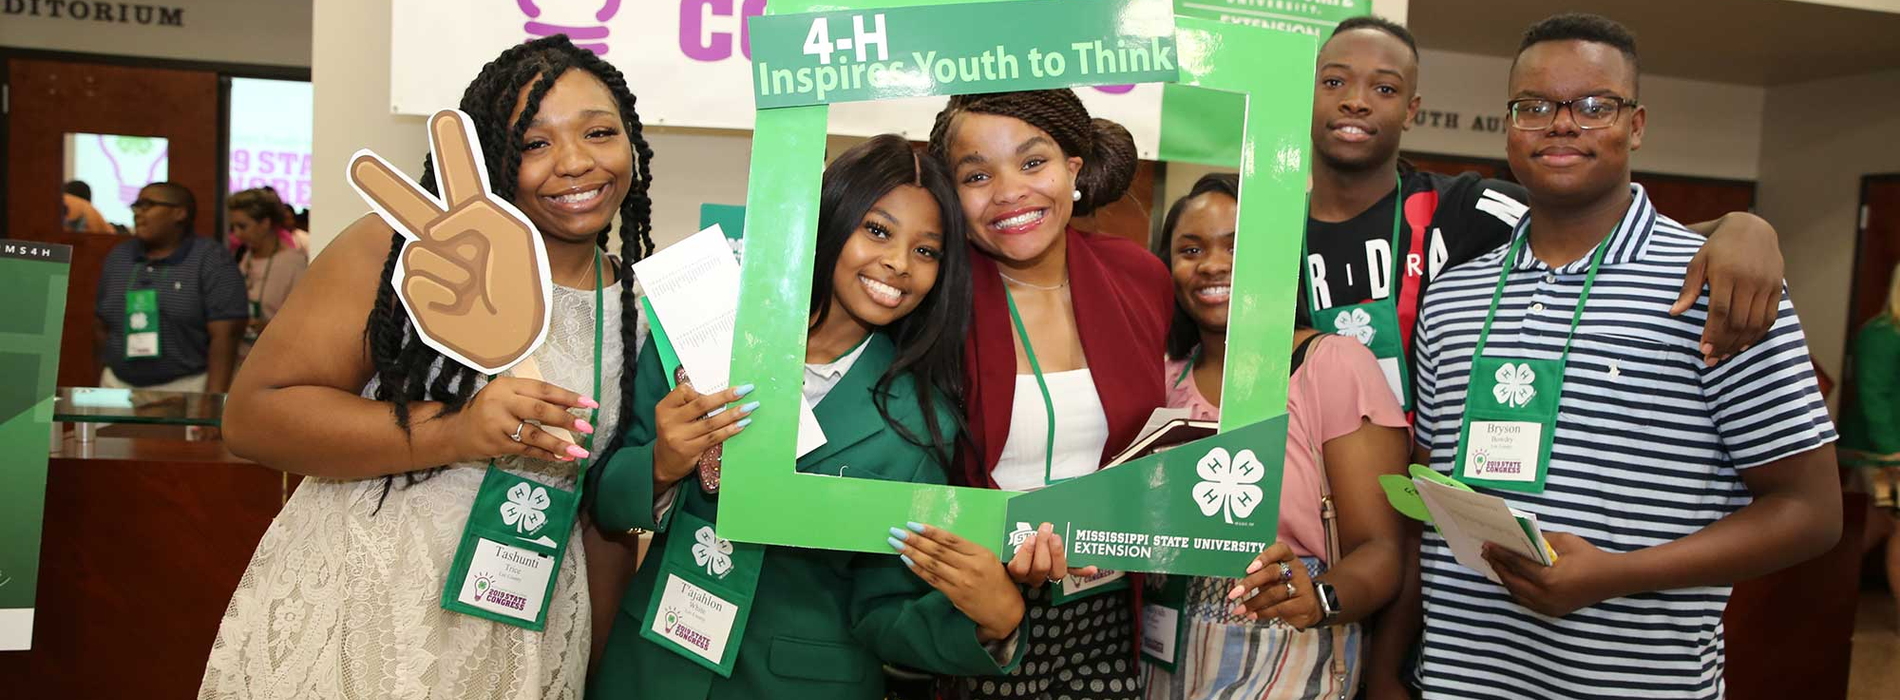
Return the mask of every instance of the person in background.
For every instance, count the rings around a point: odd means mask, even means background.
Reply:
[[[1417,329],[1417,460],[1537,518],[1551,555],[1548,566],[1487,542],[1481,550],[1489,576],[1457,562],[1446,537],[1427,531],[1421,549],[1422,575],[1405,583],[1423,594],[1424,639],[1419,673],[1426,699],[1504,695],[1520,698],[1640,697],[1714,700],[1725,696],[1723,616],[1734,582],[1782,569],[1823,553],[1837,543],[1842,522],[1833,428],[1815,382],[1801,325],[1784,287],[1778,290],[1770,313],[1742,309],[1739,318],[1773,317],[1767,336],[1711,367],[1702,331],[1715,313],[1715,293],[1700,292],[1676,315],[1680,287],[1693,272],[1704,238],[1656,211],[1643,188],[1631,182],[1630,155],[1644,144],[1648,109],[1639,101],[1636,38],[1614,20],[1569,13],[1538,22],[1526,31],[1509,75],[1505,151],[1529,193],[1529,207],[1508,244],[1444,272],[1424,296]]]
[[[269,227],[277,231],[288,247],[308,253],[310,243],[309,234],[298,221],[294,210],[283,202],[273,187],[265,186],[235,193],[230,196],[248,193],[274,204],[274,209],[267,210],[265,204],[254,204],[249,207],[257,214],[252,217],[252,221],[267,222]],[[245,255],[246,242],[235,230],[227,226],[225,243],[235,259],[242,259]],[[237,222],[227,221],[228,226]]]
[[[1296,318],[1288,397],[1289,428],[1279,510],[1280,540],[1264,551],[1238,591],[1232,579],[1194,577],[1185,579],[1184,626],[1173,671],[1146,662],[1146,697],[1155,700],[1211,700],[1215,698],[1351,698],[1358,683],[1363,635],[1360,623],[1397,594],[1405,536],[1398,516],[1387,504],[1377,477],[1402,473],[1408,458],[1409,424],[1371,351],[1351,338],[1327,337]],[[1173,272],[1176,306],[1165,373],[1169,407],[1191,409],[1192,420],[1218,420],[1226,348],[1239,182],[1236,174],[1218,173],[1205,176],[1170,209],[1152,249]],[[1260,591],[1247,601],[1237,601],[1240,589]]]
[[[301,278],[308,265],[307,253],[296,246],[285,208],[269,190],[251,189],[236,193],[227,199],[227,218],[230,234],[239,239],[245,251],[237,264],[244,277],[249,316],[249,321],[239,351],[240,361],[245,357],[270,320],[284,304],[296,282]]]
[[[231,260],[223,255],[215,243],[194,233],[196,202],[190,190],[176,183],[160,182],[145,186],[133,203],[135,239],[120,244],[107,254],[97,288],[95,308],[95,346],[105,367],[99,383],[105,387],[217,393],[227,392],[234,372],[238,345],[249,316],[244,297],[244,280]]]
[[[114,229],[90,202],[91,188],[86,182],[76,180],[65,183],[62,194],[62,228],[68,231],[113,234]]]
[[[1894,493],[1900,485],[1900,265],[1893,270],[1887,302],[1878,314],[1861,326],[1855,338],[1848,375],[1854,389],[1854,400],[1845,407],[1839,446],[1842,465],[1856,468],[1855,481],[1872,482],[1873,504],[1885,511],[1869,515],[1870,526],[1886,531],[1886,576],[1896,599],[1900,601],[1900,536],[1893,535],[1895,515],[1900,515],[1900,494]],[[1866,547],[1878,546],[1880,537],[1868,537]]]
[[[298,249],[308,252],[310,247],[310,235],[307,230],[307,219],[300,221],[294,208],[284,201],[279,193],[270,184],[257,189],[260,189],[278,202],[281,209],[283,226],[288,230],[294,245]]]

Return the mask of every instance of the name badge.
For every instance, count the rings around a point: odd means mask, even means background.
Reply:
[[[639,631],[642,637],[724,677],[731,677],[756,591],[765,549],[763,545],[732,542],[718,537],[713,524],[686,512],[683,503],[676,506],[657,574],[657,586],[647,606],[646,627]]]
[[[1146,579],[1141,617],[1142,632],[1140,654],[1144,660],[1172,673],[1176,671],[1179,651],[1184,644],[1186,632],[1185,613],[1188,577],[1176,575],[1148,575]]]
[[[1076,600],[1107,592],[1127,589],[1126,572],[1118,571],[1100,570],[1096,575],[1087,577],[1066,575],[1054,583],[1052,594],[1052,604],[1060,606]]]
[[[1538,478],[1538,464],[1544,425],[1538,422],[1522,421],[1472,420],[1469,427],[1464,460],[1460,464],[1461,479],[1531,482]]]
[[[1528,493],[1544,492],[1565,366],[1562,361],[1487,357],[1474,357],[1452,476],[1467,484]]]
[[[160,356],[159,331],[160,316],[157,292],[153,289],[127,290],[125,301],[124,335],[126,340],[124,355],[126,359],[156,358]]]
[[[495,468],[491,462],[472,507],[440,601],[442,608],[536,631],[544,630],[548,607],[578,507],[577,494]]]
[[[550,555],[477,537],[475,551],[463,580],[462,590],[458,599],[480,609],[526,622],[533,622],[542,612],[558,560]]]
[[[1401,406],[1402,410],[1411,410],[1409,369],[1395,303],[1392,298],[1326,309],[1312,314],[1315,329],[1322,332],[1352,338],[1371,350],[1377,359],[1388,384]]]

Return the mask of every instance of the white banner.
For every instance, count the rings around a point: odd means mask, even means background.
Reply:
[[[645,124],[751,130],[754,114],[748,43],[743,18],[764,13],[765,0],[658,0],[627,2],[620,0],[396,0],[392,4],[391,108],[394,113],[423,116],[458,105],[463,90],[485,64],[513,43],[564,32],[578,45],[593,51],[620,68],[637,98],[640,115]],[[944,98],[935,97],[835,105],[831,110],[830,133],[859,136],[896,132],[914,140],[925,140]],[[1162,91],[1159,84],[1078,89],[1092,115],[1117,121],[1131,131],[1143,158],[1154,158],[1158,146]]]

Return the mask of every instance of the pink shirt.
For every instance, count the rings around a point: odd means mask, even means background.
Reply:
[[[1366,419],[1379,426],[1405,428],[1410,427],[1372,352],[1359,343],[1335,336],[1314,341],[1304,364],[1289,378],[1288,391],[1290,422],[1282,484],[1279,523],[1280,537],[1300,556],[1324,557],[1326,540],[1319,510],[1322,474],[1319,457],[1325,443],[1358,430]],[[1199,390],[1191,373],[1183,376],[1187,360],[1168,360],[1164,377],[1168,385],[1167,406],[1176,408],[1189,407],[1194,420],[1217,420],[1220,408],[1210,403]]]

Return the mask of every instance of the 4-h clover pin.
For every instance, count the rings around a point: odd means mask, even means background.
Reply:
[[[1528,404],[1535,396],[1536,392],[1533,385],[1536,376],[1526,363],[1503,363],[1494,374],[1496,382],[1493,387],[1493,394],[1497,402],[1513,407],[1520,407]]]
[[[148,327],[149,319],[146,312],[140,311],[130,315],[129,321],[131,329],[136,330],[142,330]]]
[[[692,547],[692,554],[696,564],[705,568],[707,572],[723,579],[732,569],[731,555],[734,549],[730,541],[716,537],[711,526],[702,526],[694,534],[696,542]]]
[[[1233,523],[1235,517],[1248,518],[1264,498],[1263,490],[1256,485],[1267,471],[1251,449],[1241,451],[1232,458],[1225,448],[1215,447],[1199,460],[1196,471],[1202,480],[1192,490],[1192,495],[1203,514],[1211,518],[1218,512],[1223,514],[1226,523]]]
[[[1370,345],[1376,334],[1376,329],[1371,325],[1372,320],[1368,312],[1363,308],[1354,308],[1340,312],[1334,319],[1335,331],[1337,335],[1352,337],[1356,339],[1364,345]]]
[[[510,525],[514,525],[519,533],[534,534],[547,522],[546,510],[551,504],[551,500],[545,488],[538,486],[532,486],[526,482],[518,482],[506,492],[507,501],[500,506],[499,511],[504,523]]]

